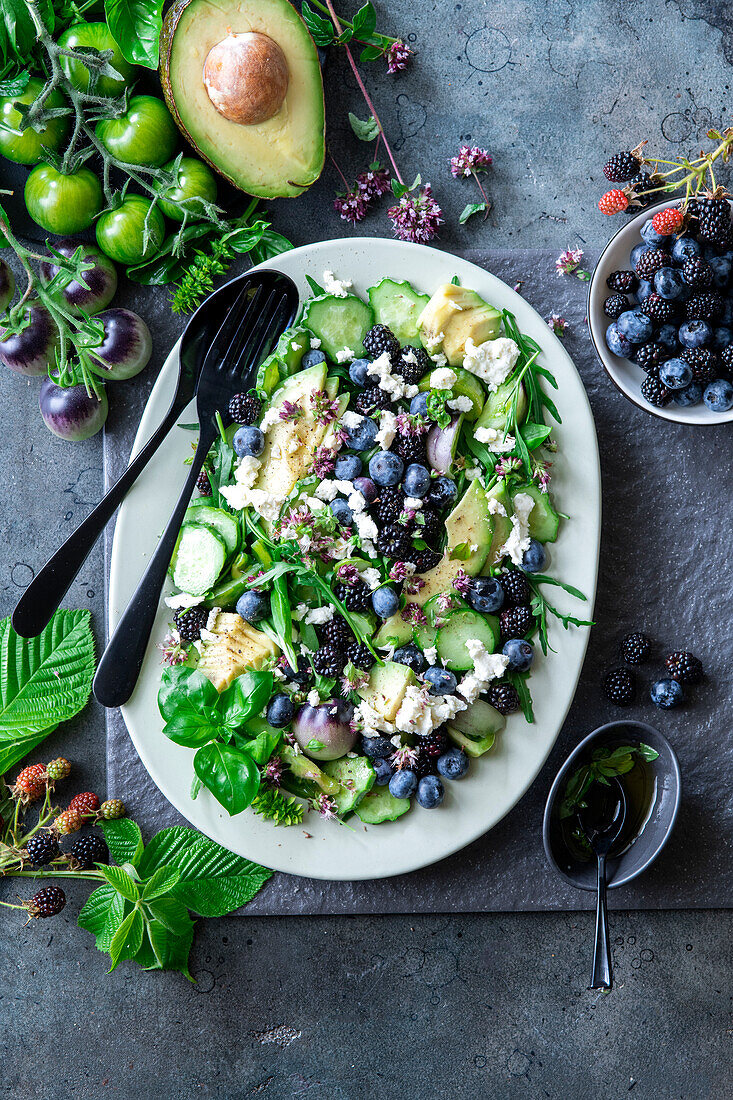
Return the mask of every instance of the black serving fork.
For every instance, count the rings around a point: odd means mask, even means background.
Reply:
[[[172,515],[143,576],[101,658],[93,684],[95,698],[106,707],[120,706],[128,700],[137,682],[157,611],[161,592],[178,534],[197,479],[211,446],[217,436],[216,413],[225,410],[232,395],[253,386],[257,369],[281,333],[294,320],[298,306],[298,292],[292,280],[277,271],[260,271],[248,278],[215,335],[203,362],[196,393],[199,428],[199,439],[188,477]]]

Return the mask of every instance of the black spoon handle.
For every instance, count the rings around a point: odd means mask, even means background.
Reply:
[[[199,473],[216,435],[213,419],[210,424],[202,424],[197,449],[190,468],[188,477],[177,504],[144,574],[100,660],[93,685],[94,695],[101,704],[109,708],[123,705],[129,699],[137,682],[158,608],[160,595],[181,525]]]
[[[49,622],[92,549],[96,541],[126,494],[155,453],[183,410],[176,400],[163,421],[117,481],[79,526],[66,540],[45,564],[22,595],[12,614],[12,625],[19,635],[28,638],[38,635]]]
[[[603,988],[608,989],[612,988],[612,966],[610,950],[607,904],[606,859],[605,855],[598,855],[597,896],[596,924],[594,950],[590,985],[591,989]]]

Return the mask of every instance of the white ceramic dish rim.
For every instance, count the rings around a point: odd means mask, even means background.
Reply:
[[[628,255],[634,245],[625,246],[630,238],[637,237],[636,243],[642,242],[639,234],[642,224],[660,210],[675,204],[670,198],[643,210],[624,224],[608,241],[597,261],[588,286],[588,326],[594,349],[602,365],[616,388],[632,403],[649,414],[668,421],[699,426],[714,426],[733,421],[733,409],[723,413],[714,413],[703,404],[684,408],[671,404],[662,408],[653,407],[641,396],[640,385],[645,375],[641,368],[631,361],[615,355],[605,345],[605,331],[610,321],[603,312],[603,302],[610,292],[606,285],[606,278],[611,271],[628,268]],[[623,262],[609,262],[610,255],[623,255]]]
[[[361,880],[402,874],[441,860],[480,837],[512,809],[532,784],[555,743],[574,696],[588,642],[588,627],[565,631],[557,624],[550,637],[558,652],[540,660],[533,677],[537,723],[531,726],[519,715],[513,716],[496,749],[472,766],[468,777],[450,791],[440,811],[425,811],[416,806],[407,815],[374,831],[353,818],[349,830],[309,814],[303,828],[277,828],[248,811],[231,819],[205,790],[193,803],[189,795],[192,752],[165,740],[154,700],[153,683],[157,685],[161,665],[155,647],[171,614],[161,607],[137,689],[121,712],[134,744],[148,772],[166,797],[193,825],[229,849],[277,870],[326,880]],[[329,268],[342,278],[353,276],[361,291],[379,275],[406,278],[428,289],[457,274],[463,282],[516,314],[520,327],[542,344],[545,361],[560,376],[559,405],[566,422],[556,433],[565,436],[571,407],[579,451],[571,465],[567,442],[557,457],[565,485],[561,501],[574,515],[550,553],[578,569],[573,576],[560,574],[586,591],[589,602],[580,605],[583,617],[593,618],[600,539],[600,465],[593,417],[583,385],[564,347],[528,303],[493,275],[467,261],[427,247],[378,238],[337,239],[295,249],[262,266],[284,269],[307,291],[303,275]],[[119,513],[111,556],[109,626],[113,630],[155,544],[155,535],[144,531],[151,504],[156,514],[154,530],[160,531],[185,473],[182,460],[191,440],[172,435],[125,501]],[[132,453],[136,454],[159,422],[176,378],[176,345],[161,370],[141,420]],[[177,451],[161,506],[158,481],[151,481],[157,462],[161,473],[173,447]],[[364,286],[357,279],[359,253],[365,256]],[[181,415],[182,423],[196,418],[193,405]],[[576,493],[572,506],[567,503],[568,485]],[[555,673],[564,664],[562,684]]]

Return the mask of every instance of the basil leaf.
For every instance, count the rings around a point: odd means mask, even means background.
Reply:
[[[465,206],[459,217],[459,224],[465,224],[474,214],[481,212],[488,212],[488,204],[483,201],[482,202],[470,203]]]
[[[367,120],[361,121],[354,113],[349,112],[349,120],[352,130],[357,138],[362,141],[367,142],[375,140],[379,133],[379,125],[374,116],[370,116]]]
[[[258,264],[292,249],[294,245],[287,238],[271,229],[267,229],[262,235],[258,243],[254,245],[250,252],[250,257],[254,265]]]
[[[158,705],[162,717],[168,720],[182,713],[188,714],[194,717],[201,713],[204,708],[217,708],[219,699],[218,693],[211,682],[198,670],[179,665],[171,668],[166,668],[161,677],[161,684],[158,694]]]
[[[206,707],[198,714],[187,711],[174,714],[166,723],[163,730],[165,736],[175,743],[184,747],[197,748],[209,743],[221,734],[222,730],[221,716],[217,710]]]
[[[0,81],[0,96],[7,97],[21,95],[27,86],[31,75],[28,70],[24,70],[13,77]]]
[[[526,423],[521,426],[520,433],[528,450],[533,450],[540,446],[550,435],[551,428],[543,424],[531,423]]]
[[[157,69],[159,57],[159,39],[162,26],[162,12],[163,0],[105,0],[105,18],[113,37],[127,61],[151,69]]]
[[[219,706],[221,715],[228,728],[239,728],[251,717],[259,713],[267,703],[272,693],[274,681],[273,673],[267,671],[260,672],[248,672],[236,678],[230,686],[220,695]]]
[[[128,817],[102,822],[103,833],[111,854],[118,864],[130,863],[136,867],[143,853],[144,847],[140,827]]]
[[[249,755],[229,746],[218,743],[212,743],[199,749],[194,756],[194,770],[204,785],[231,816],[241,813],[251,802],[259,787],[260,778],[258,767]]]
[[[279,733],[266,730],[262,730],[256,737],[245,742],[238,738],[238,745],[245,752],[260,766],[264,765],[271,757],[280,739]]]

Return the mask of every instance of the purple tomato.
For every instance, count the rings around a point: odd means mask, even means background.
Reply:
[[[340,758],[353,749],[359,734],[351,729],[350,722],[353,715],[353,707],[344,699],[332,699],[314,707],[309,704],[304,704],[297,713],[293,725],[293,733],[298,744],[305,754],[312,759],[326,761]]]
[[[30,322],[21,332],[4,336],[4,330],[0,330],[0,361],[16,373],[27,376],[39,376],[47,373],[50,365],[54,362],[56,348],[58,344],[58,330],[48,310],[36,300],[26,307],[26,315],[30,314]]]
[[[112,300],[117,288],[117,275],[114,263],[93,244],[73,239],[69,239],[58,243],[55,247],[64,257],[71,257],[79,246],[83,247],[82,260],[93,265],[82,274],[85,285],[73,279],[58,291],[58,298],[76,312],[83,311],[89,314],[94,314],[106,308]],[[59,268],[54,262],[45,262],[40,265],[39,272],[44,285],[48,285],[59,272]]]
[[[108,412],[108,403],[106,395],[103,390],[100,398],[88,394],[84,385],[65,387],[60,386],[48,376],[41,384],[39,396],[39,405],[42,417],[49,430],[64,440],[73,441],[80,441],[95,435],[104,425]]]
[[[104,337],[101,345],[94,349],[90,365],[99,376],[113,381],[131,378],[144,369],[150,359],[152,348],[152,338],[147,325],[136,313],[123,308],[112,308],[98,314],[96,320],[101,321],[104,327]]]

